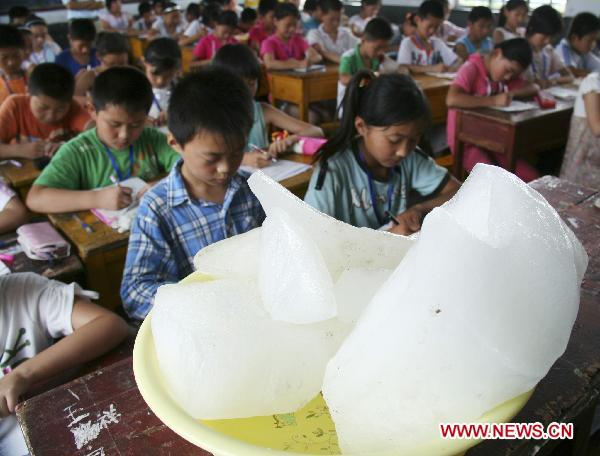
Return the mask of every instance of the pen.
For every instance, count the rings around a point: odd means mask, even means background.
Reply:
[[[385,215],[388,216],[395,225],[399,225],[400,223],[397,218],[392,215],[389,211],[385,211]]]
[[[277,159],[273,156],[269,154],[269,152],[251,143],[248,145],[254,150],[260,152],[264,154],[269,158],[271,162],[277,162]]]
[[[91,226],[84,222],[78,215],[74,214],[72,215],[73,219],[75,219],[81,226],[85,231],[89,233],[93,233],[94,231]]]

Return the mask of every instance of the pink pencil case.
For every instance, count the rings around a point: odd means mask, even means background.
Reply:
[[[49,260],[63,258],[69,256],[70,252],[70,247],[69,243],[65,241],[49,222],[42,222],[40,223],[26,224],[17,229],[18,238],[17,240],[28,257],[35,260]]]
[[[294,152],[299,153],[306,155],[312,156],[318,151],[321,146],[327,142],[327,139],[323,138],[317,138],[300,136],[298,143],[295,144],[294,148]]]

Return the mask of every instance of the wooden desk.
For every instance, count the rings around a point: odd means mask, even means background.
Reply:
[[[103,223],[89,211],[77,212],[79,217],[93,229],[95,233],[88,233],[71,214],[55,214],[49,215],[50,220],[72,245],[85,267],[86,287],[101,293],[98,303],[107,308],[113,309],[121,304],[119,292],[126,254],[129,233],[119,233]]]
[[[462,164],[465,144],[472,144],[497,153],[506,155],[509,163],[508,171],[514,172],[516,160],[519,155],[539,153],[564,146],[567,142],[571,117],[574,103],[558,101],[555,108],[546,110],[538,109],[511,114],[487,108],[477,109],[457,109],[456,126],[456,137],[454,147],[454,173],[456,177],[462,180],[464,172]]]
[[[32,456],[52,454],[98,455],[102,454],[187,455],[209,456],[207,452],[193,446],[166,427],[150,410],[138,392],[133,376],[130,358],[24,402],[17,407],[17,416],[28,442]],[[599,239],[600,211],[593,206],[594,199],[600,196],[598,192],[546,176],[532,184],[557,208],[567,224],[573,226],[569,219],[575,219],[578,226],[575,231],[590,255],[590,263],[583,283],[579,313],[567,350],[537,387],[532,397],[514,421],[519,422],[541,422],[545,425],[553,421],[576,422],[576,437],[579,430],[585,437],[585,419],[598,401],[598,391],[600,384],[600,312],[597,299],[600,292],[600,244]],[[117,423],[109,423],[90,444],[78,452],[71,432],[68,427],[72,420],[68,416],[69,411],[89,413],[89,419],[96,420],[98,415],[111,410],[111,405],[119,415]],[[558,442],[534,440],[495,440],[484,442],[467,452],[467,456],[523,454],[547,455]]]
[[[337,97],[338,65],[326,65],[325,71],[317,71],[305,73],[301,73],[293,71],[268,71],[268,77],[270,86],[270,90],[274,103],[277,101],[283,101],[295,104],[299,106],[299,116],[301,120],[308,122],[309,110],[310,103],[328,100],[335,100]]]
[[[128,39],[131,55],[134,61],[138,61],[142,58],[147,47],[149,43],[147,39],[136,36],[129,36]]]
[[[5,179],[17,192],[22,200],[25,201],[28,192],[33,182],[39,175],[42,172],[36,168],[33,163],[33,160],[27,159],[17,159],[23,166],[20,168],[8,163],[0,165],[0,173]]]
[[[445,124],[447,119],[447,111],[446,98],[449,88],[453,84],[451,80],[445,79],[423,74],[419,75],[412,75],[415,81],[423,91],[429,102],[431,111],[433,125]]]
[[[182,54],[182,71],[185,75],[186,74],[190,71],[190,64],[193,59],[194,59],[193,52],[193,47],[191,46],[186,46],[181,48]]]
[[[14,254],[14,262],[6,266],[13,272],[34,272],[50,279],[55,279],[66,283],[77,282],[83,285],[84,274],[83,265],[75,253],[71,252],[69,257],[53,261],[45,261],[33,260],[27,257],[25,253],[21,252]],[[2,247],[0,247],[0,253],[9,252],[9,249],[17,245],[17,234],[13,232],[0,236],[0,243],[2,243]]]

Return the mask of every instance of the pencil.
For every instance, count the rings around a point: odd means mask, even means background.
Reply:
[[[91,226],[84,222],[78,215],[74,214],[72,215],[73,219],[77,221],[86,232],[90,233],[90,234],[94,232],[94,231]]]
[[[248,145],[254,150],[262,153],[267,156],[270,160],[272,162],[277,162],[277,159],[273,156],[269,154],[269,152],[251,143]]]
[[[388,216],[395,225],[399,225],[400,223],[397,218],[392,215],[389,211],[385,211],[385,215]]]

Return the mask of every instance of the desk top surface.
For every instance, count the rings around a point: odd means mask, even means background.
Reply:
[[[18,167],[8,163],[0,165],[0,173],[10,184],[16,188],[31,184],[39,175],[41,171],[36,168],[33,163],[33,160],[27,159],[20,159],[15,160],[21,163],[23,167]]]
[[[514,125],[522,124],[531,121],[538,120],[552,116],[568,114],[572,112],[574,105],[574,101],[557,101],[556,106],[551,109],[536,109],[518,112],[510,113],[488,108],[464,109],[458,109],[457,111],[465,112],[480,117],[496,121],[502,123]]]
[[[327,76],[338,75],[338,64],[325,64],[325,69],[321,70],[306,72],[300,72],[292,70],[269,70],[268,75],[272,77],[282,76],[298,78],[299,79],[318,79]]]
[[[27,437],[32,456],[72,454],[77,455],[149,454],[208,455],[205,451],[190,444],[167,428],[150,410],[139,393],[133,376],[131,359],[128,358],[23,402],[17,409],[17,417]],[[582,286],[580,309],[567,350],[537,387],[531,399],[513,421],[519,422],[540,422],[547,424],[553,421],[570,421],[593,404],[600,383],[600,308],[597,304],[600,293],[600,210],[593,205],[600,192],[547,176],[531,183],[558,211],[567,224],[572,228],[587,250],[590,261]],[[469,456],[496,454],[526,453],[549,442],[533,440],[495,440],[483,442],[468,452]],[[97,421],[101,416],[112,417],[118,422],[105,418],[106,426],[92,439],[78,449],[76,443],[78,423],[72,424],[79,417],[89,413],[83,421]]]

